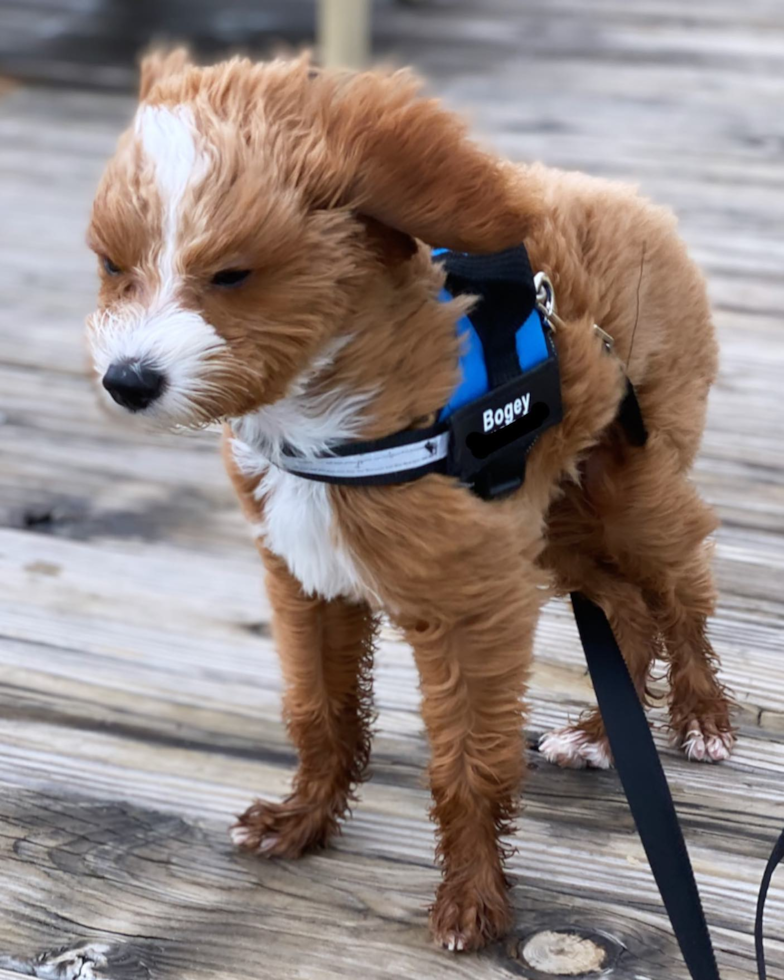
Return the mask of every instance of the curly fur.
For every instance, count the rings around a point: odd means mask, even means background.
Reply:
[[[194,388],[191,424],[227,418],[227,451],[235,432],[257,432],[257,443],[243,444],[244,469],[230,450],[225,461],[248,519],[263,528],[266,466],[275,433],[262,431],[265,418],[351,396],[351,430],[364,439],[423,424],[445,403],[458,377],[454,322],[467,303],[439,304],[443,272],[430,258],[429,244],[485,253],[525,240],[534,268],[550,274],[562,319],[555,338],[561,365],[564,420],[540,439],[530,456],[525,485],[513,498],[487,504],[445,476],[384,488],[329,487],[333,538],[361,572],[360,599],[307,594],[285,558],[260,540],[286,685],[285,718],[300,761],[291,796],[279,804],[257,802],[239,819],[234,839],[257,854],[295,856],[333,836],[367,770],[371,728],[370,673],[376,616],[385,610],[411,642],[420,676],[423,714],[432,749],[430,777],[443,880],[430,914],[433,935],[453,951],[477,948],[505,932],[511,920],[500,837],[513,829],[523,774],[524,699],[538,612],[552,591],[582,590],[607,611],[643,700],[655,656],[668,659],[673,732],[691,756],[718,758],[732,743],[729,705],[704,628],[715,598],[705,541],[716,521],[687,479],[702,433],[708,391],[716,373],[717,353],[704,283],[678,238],[673,217],[624,186],[537,166],[512,166],[469,142],[462,122],[420,93],[410,73],[313,73],[306,60],[256,65],[241,59],[202,69],[177,52],[148,58],[142,69],[141,103],[191,121],[198,172],[169,211],[133,128],[123,139],[97,193],[89,238],[95,250],[121,268],[115,276],[103,275],[99,314],[90,321],[94,348],[103,350],[101,331],[107,320],[122,331],[127,304],[147,309],[159,291],[162,226],[169,228],[168,299],[210,324],[221,344],[213,373],[201,362],[203,396]],[[635,384],[651,438],[643,449],[629,446],[615,419],[624,390],[624,367]],[[593,747],[582,760],[608,759],[601,719],[596,714],[575,725],[561,744]],[[221,292],[210,285],[215,270],[234,267],[253,271],[241,288]],[[592,328],[598,322],[615,340],[609,355]]]

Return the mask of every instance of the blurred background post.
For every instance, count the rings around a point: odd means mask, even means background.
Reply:
[[[371,0],[318,0],[318,49],[322,63],[327,67],[365,68],[368,64],[370,52],[371,22]]]

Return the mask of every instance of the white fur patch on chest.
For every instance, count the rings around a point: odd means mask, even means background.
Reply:
[[[330,491],[326,484],[301,478],[270,465],[256,492],[264,501],[264,519],[257,532],[271,551],[285,560],[290,572],[301,582],[304,592],[332,599],[341,596],[357,600],[363,598],[366,592],[354,559],[340,539],[329,497]]]
[[[307,378],[303,377],[294,382],[289,397],[232,422],[234,459],[239,469],[244,475],[261,477],[253,496],[263,504],[263,521],[253,529],[269,550],[283,559],[306,593],[332,599],[342,596],[354,600],[373,598],[372,586],[341,537],[331,502],[331,489],[327,484],[294,475],[273,464],[285,444],[305,454],[323,451],[335,442],[350,437],[357,429],[362,409],[368,401],[368,395],[356,394],[341,397],[334,394],[313,399],[303,394]],[[310,377],[330,359],[328,354],[309,373]]]

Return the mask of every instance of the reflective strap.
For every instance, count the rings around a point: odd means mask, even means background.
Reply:
[[[430,466],[446,458],[449,450],[450,432],[446,431],[421,440],[402,445],[351,454],[310,457],[282,456],[275,464],[289,472],[317,479],[336,480],[347,482],[398,473],[404,473]]]

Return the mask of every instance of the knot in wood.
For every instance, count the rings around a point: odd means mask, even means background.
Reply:
[[[543,931],[532,936],[525,941],[521,951],[522,958],[525,963],[542,974],[557,976],[580,976],[601,972],[608,956],[604,947],[588,937],[569,932]]]

